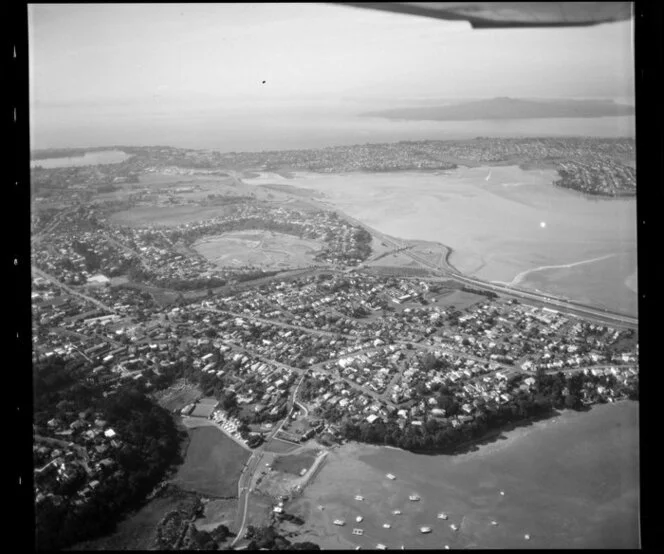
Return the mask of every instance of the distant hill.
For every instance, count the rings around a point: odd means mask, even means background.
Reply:
[[[361,116],[408,120],[431,120],[444,121],[504,119],[565,118],[591,118],[595,117],[629,115],[634,114],[634,106],[617,104],[611,100],[525,100],[502,97],[487,100],[483,100],[443,106],[415,107],[409,107],[362,113]]]

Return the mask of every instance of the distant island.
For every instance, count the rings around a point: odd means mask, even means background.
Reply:
[[[527,100],[502,97],[487,100],[483,100],[443,106],[409,107],[362,113],[361,116],[403,120],[465,121],[470,120],[555,118],[589,118],[611,116],[634,115],[634,106],[617,104],[611,100]]]

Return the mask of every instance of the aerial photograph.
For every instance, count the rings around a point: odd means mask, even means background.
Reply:
[[[631,2],[397,3],[84,3],[27,5],[29,70],[30,230],[33,414],[34,547],[39,550],[257,550],[626,549],[641,548],[634,8]]]

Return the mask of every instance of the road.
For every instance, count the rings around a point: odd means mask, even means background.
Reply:
[[[460,274],[455,274],[449,276],[456,280],[478,288],[522,299],[538,301],[549,306],[552,306],[563,312],[591,319],[597,320],[610,325],[616,325],[629,328],[638,329],[638,318],[601,309],[585,305],[554,296],[550,294],[539,293],[491,283],[477,279],[464,276]]]
[[[231,544],[232,546],[243,537],[244,529],[246,524],[250,493],[252,488],[252,481],[255,473],[261,462],[263,454],[265,448],[281,429],[284,424],[289,418],[293,411],[299,389],[304,379],[304,374],[295,388],[292,396],[289,400],[289,404],[290,408],[287,415],[273,431],[268,436],[264,444],[260,447],[256,449],[248,461],[242,474],[238,482],[238,514],[242,513],[241,523],[235,538]]]
[[[132,255],[137,258],[145,271],[151,271],[151,266],[147,263],[142,255],[128,246],[109,236],[106,240],[120,249]]]
[[[359,336],[347,335],[340,333],[303,327],[287,323],[259,317],[243,313],[231,312],[231,311],[208,307],[203,309],[216,313],[224,314],[254,322],[256,321],[283,328],[296,330],[320,336],[326,336],[336,338],[340,336],[353,339],[359,339]]]
[[[32,265],[32,273],[37,275],[52,282],[70,294],[78,297],[90,303],[91,303],[104,310],[112,313],[116,313],[115,309],[105,304],[100,301],[75,290],[61,282],[51,275]]]
[[[503,294],[520,299],[534,300],[572,314],[597,320],[607,324],[616,325],[636,329],[638,325],[638,318],[583,304],[549,294],[525,290],[493,283],[464,275],[451,265],[448,260],[451,248],[441,243],[436,243],[447,250],[447,255],[441,258],[441,264],[434,263],[419,256],[405,247],[406,243],[379,232],[358,220],[340,212],[341,215],[351,222],[363,228],[375,238],[396,249],[401,249],[403,254],[425,267],[439,273],[441,277],[450,278],[481,289]]]
[[[72,206],[74,207],[67,208],[55,215],[52,221],[40,232],[34,235],[31,240],[34,245],[38,244],[42,239],[46,235],[52,233],[62,221],[63,217],[68,214],[77,209],[77,206]]]

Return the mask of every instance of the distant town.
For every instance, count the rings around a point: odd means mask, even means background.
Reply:
[[[123,163],[33,170],[32,252],[33,370],[36,385],[34,457],[38,531],[44,544],[60,549],[111,531],[120,514],[159,494],[182,460],[183,430],[203,425],[216,428],[239,448],[238,477],[220,497],[233,496],[238,502],[235,523],[213,532],[191,531],[189,516],[180,515],[161,526],[159,547],[190,549],[218,547],[293,545],[247,524],[247,508],[260,497],[271,518],[285,518],[283,499],[299,495],[327,450],[349,440],[396,446],[413,451],[453,452],[510,424],[550,415],[559,409],[581,410],[593,404],[638,398],[638,332],[631,319],[564,304],[467,279],[446,262],[447,247],[388,237],[310,198],[242,183],[254,171],[348,172],[353,171],[448,170],[460,165],[516,164],[556,169],[561,177],[554,185],[598,196],[635,195],[634,140],[589,138],[479,139],[468,141],[430,141],[260,153],[223,153],[162,147],[112,147],[131,155]],[[324,454],[278,492],[266,486],[270,474],[258,469],[264,456],[295,451],[304,445]],[[201,240],[226,239],[216,256],[202,255]],[[41,151],[36,159],[76,155],[96,149]],[[220,255],[233,246],[239,253],[227,259]]]
[[[85,185],[79,194],[83,198],[94,187],[111,187],[123,182],[134,182],[140,172],[165,170],[184,175],[193,170],[222,171],[226,169],[303,170],[324,173],[335,173],[357,171],[448,170],[460,165],[517,164],[527,167],[542,167],[556,169],[562,177],[555,185],[591,194],[609,196],[632,196],[636,194],[635,155],[635,140],[627,138],[552,137],[538,138],[479,138],[473,140],[455,141],[410,141],[394,143],[339,146],[319,149],[238,153],[222,153],[208,150],[200,151],[168,147],[134,147],[118,146],[110,147],[131,154],[131,158],[120,164],[63,168],[55,170],[35,169],[32,177],[37,197],[46,194],[51,200],[61,186],[73,187]],[[67,155],[67,150],[40,151],[37,157],[74,155],[81,152],[78,148]],[[47,183],[49,188],[45,189],[40,185]]]

